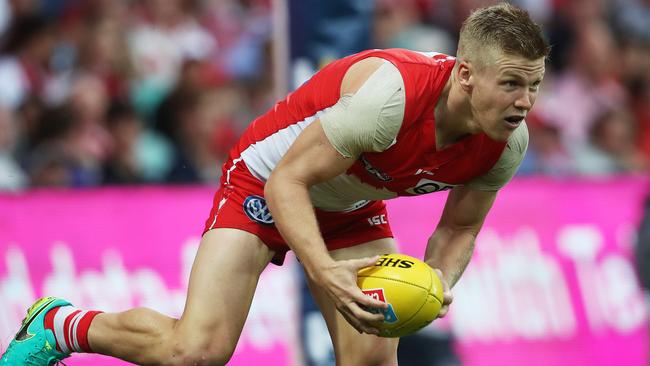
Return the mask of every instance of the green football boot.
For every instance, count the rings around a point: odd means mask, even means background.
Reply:
[[[52,331],[44,328],[44,319],[47,312],[56,307],[70,305],[67,301],[53,297],[45,297],[36,301],[27,311],[27,315],[22,322],[22,326],[12,341],[4,354],[0,359],[0,366],[20,366],[24,365],[37,366],[48,366],[58,364],[63,359],[69,357],[69,354],[64,353],[57,351],[56,346],[55,337]]]

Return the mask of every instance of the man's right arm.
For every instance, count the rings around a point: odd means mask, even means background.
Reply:
[[[309,188],[318,183],[326,181],[344,173],[354,162],[362,151],[382,151],[393,141],[401,123],[403,112],[403,84],[397,68],[376,57],[358,62],[350,68],[343,79],[340,92],[342,98],[319,119],[314,122],[300,134],[270,175],[265,187],[265,195],[276,225],[285,240],[301,261],[309,278],[327,293],[339,311],[358,331],[377,334],[378,330],[368,324],[372,321],[382,320],[382,315],[368,312],[363,307],[385,308],[385,304],[365,296],[355,283],[358,269],[375,264],[377,258],[368,258],[344,261],[335,261],[330,257],[319,229],[309,194]]]
[[[309,278],[318,286],[325,290],[343,316],[360,332],[378,334],[378,330],[368,324],[383,319],[383,315],[370,313],[361,307],[385,308],[385,304],[363,294],[356,284],[356,273],[360,269],[374,264],[378,258],[368,258],[344,261],[335,261],[330,257],[320,231],[308,191],[312,185],[332,178],[344,172],[354,163],[355,159],[343,157],[329,142],[319,122],[315,121],[303,131],[271,174],[265,186],[265,196],[276,226],[289,246],[301,261]]]

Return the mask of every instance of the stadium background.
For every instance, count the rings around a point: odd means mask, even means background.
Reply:
[[[227,150],[250,120],[328,61],[362,49],[398,47],[452,53],[460,23],[472,8],[493,3],[479,0],[275,0],[0,0],[0,303],[0,349],[7,345],[26,309],[37,295],[50,294],[66,297],[79,306],[113,311],[144,305],[174,316],[182,311],[188,272]],[[449,316],[402,344],[402,364],[533,365],[647,365],[647,307],[635,268],[634,254],[650,244],[639,230],[650,179],[650,2],[643,0],[515,0],[541,22],[554,47],[541,94],[528,122],[532,145],[515,181],[502,191],[477,243],[477,254],[455,291],[456,299]],[[246,326],[232,364],[332,365],[326,330],[303,293],[299,265],[291,258],[283,268],[272,267],[264,274]],[[419,256],[440,212],[444,194],[390,202],[389,211],[402,252]],[[72,358],[68,365],[120,365],[119,361],[89,356]]]

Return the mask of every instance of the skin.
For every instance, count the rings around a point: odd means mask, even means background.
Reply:
[[[310,281],[328,295],[340,313],[359,332],[377,334],[378,330],[372,327],[373,314],[363,310],[359,305],[381,307],[370,302],[355,285],[357,267],[345,266],[331,258],[319,233],[308,192],[309,187],[342,174],[353,164],[355,159],[344,158],[331,145],[324,134],[320,121],[316,121],[301,134],[272,173],[266,185],[265,196],[278,228],[292,249],[303,263]],[[531,60],[502,53],[480,65],[463,60],[457,64],[436,106],[436,147],[443,149],[467,135],[483,132],[497,141],[506,141],[518,125],[506,122],[505,118],[519,116],[521,121],[532,107],[544,72],[544,59]],[[460,187],[452,191],[438,226],[430,238],[424,260],[439,271],[446,287],[445,302],[441,315],[445,315],[452,298],[448,284],[455,284],[471,258],[475,239],[496,196],[496,192],[477,191]],[[355,92],[380,64],[380,60],[367,59],[355,64],[346,74],[341,87],[341,95]],[[370,257],[367,264],[372,264],[377,257]]]
[[[103,313],[96,316],[89,329],[88,340],[93,351],[141,365],[224,365],[232,355],[242,330],[260,274],[275,254],[254,235],[240,230],[219,228],[207,232],[203,237],[191,271],[187,298],[184,311],[180,319],[175,319],[146,308],[139,308],[117,313]]]
[[[506,141],[517,127],[505,123],[504,119],[511,116],[520,116],[524,118],[534,105],[545,70],[544,58],[530,60],[519,56],[500,53],[488,54],[483,62],[474,62],[461,59],[454,68],[452,74],[445,87],[442,95],[436,106],[436,132],[440,139],[436,141],[436,147],[443,148],[470,134],[486,133],[489,137],[497,141]]]
[[[204,235],[191,273],[187,302],[181,319],[174,319],[149,309],[141,308],[118,313],[104,313],[96,316],[89,330],[89,344],[97,352],[142,365],[223,365],[230,359],[239,338],[260,274],[275,254],[253,234],[234,229],[214,229]],[[364,295],[356,285],[356,275],[359,269],[373,265],[379,254],[396,251],[395,240],[387,238],[328,253],[319,230],[308,192],[309,187],[345,172],[354,162],[355,158],[344,158],[330,144],[318,119],[304,130],[289,149],[267,181],[265,195],[277,227],[303,264],[311,290],[323,313],[334,345],[338,365],[395,365],[398,340],[375,337],[378,332],[370,323],[382,319],[382,315],[363,310],[362,306],[384,308],[385,304]],[[532,61],[511,56],[500,55],[482,68],[468,61],[458,62],[436,106],[436,148],[442,149],[469,134],[484,132],[494,139],[506,141],[514,128],[503,119],[513,114],[524,116],[532,107],[543,72],[543,59]],[[439,223],[429,239],[424,260],[439,273],[444,285],[444,305],[439,316],[445,315],[452,300],[450,289],[460,277],[471,257],[475,239],[496,196],[496,192],[478,191],[460,187],[451,190]],[[350,68],[341,85],[341,94],[356,92],[383,61],[371,58],[359,62]]]

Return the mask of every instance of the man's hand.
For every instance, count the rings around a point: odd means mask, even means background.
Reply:
[[[384,318],[383,313],[374,313],[364,310],[370,308],[387,309],[387,304],[364,294],[357,284],[357,273],[360,269],[374,265],[380,256],[358,259],[337,261],[328,267],[322,268],[314,275],[314,281],[329,297],[334,303],[337,309],[350,324],[360,333],[365,333],[379,335],[379,330],[370,323],[372,322],[381,322]]]
[[[450,287],[443,274],[440,269],[434,269],[443,285],[443,303],[440,311],[437,318],[441,318],[445,316],[449,310],[449,306],[453,300],[453,296],[451,292]]]

